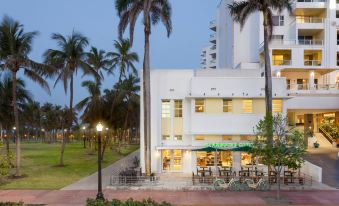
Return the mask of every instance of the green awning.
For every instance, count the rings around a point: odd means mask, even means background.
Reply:
[[[225,149],[216,148],[212,147],[204,147],[206,148],[195,149],[191,151],[201,151],[210,152],[221,151],[225,151]]]
[[[240,147],[236,147],[228,149],[230,151],[239,151],[246,152],[250,151],[252,147],[248,146],[242,146]]]

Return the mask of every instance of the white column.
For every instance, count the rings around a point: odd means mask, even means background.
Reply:
[[[233,171],[240,171],[241,169],[241,156],[240,152],[232,152],[233,166]]]

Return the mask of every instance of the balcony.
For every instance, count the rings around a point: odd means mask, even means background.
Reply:
[[[216,43],[216,34],[214,33],[215,34],[211,34],[209,40],[211,43]]]
[[[326,0],[298,0],[292,5],[292,9],[295,14],[302,13],[303,9],[322,9],[326,8]]]
[[[304,60],[304,66],[321,66],[322,64],[321,60]]]
[[[303,40],[298,40],[298,45],[305,45],[318,46],[322,46],[324,44],[323,40],[313,40],[301,39]]]
[[[279,48],[284,49],[282,48],[291,49],[291,47],[312,47],[318,48],[323,46],[324,45],[324,41],[322,40],[280,40],[274,39],[270,41],[269,48]],[[259,50],[261,53],[264,49],[264,42],[262,42],[259,46]],[[339,43],[339,40],[338,41]]]
[[[216,26],[217,28],[216,21],[217,20],[212,20],[214,21],[210,21],[209,26],[209,27],[211,30],[216,31]]]
[[[303,83],[305,84],[287,84],[287,87],[288,93],[293,95],[293,94],[297,95],[306,94],[304,95],[311,94],[339,94],[339,83],[333,84],[315,84],[311,85],[307,83]]]
[[[274,66],[288,66],[292,65],[292,61],[290,60],[272,60],[273,67]]]
[[[312,23],[310,24],[315,23],[324,23],[324,18],[317,17],[303,16],[297,16],[296,19],[296,23],[299,24],[308,24]]]

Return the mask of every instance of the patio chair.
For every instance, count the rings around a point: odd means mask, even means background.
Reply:
[[[246,179],[245,181],[248,187],[252,190],[268,190],[269,186],[267,182],[267,181],[264,180],[264,178],[260,178],[258,182],[256,183],[251,179]]]

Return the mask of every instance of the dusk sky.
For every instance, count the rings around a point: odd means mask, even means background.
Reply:
[[[73,29],[80,32],[89,38],[91,45],[107,51],[113,51],[113,42],[117,37],[117,26],[119,19],[116,14],[114,6],[114,0],[36,0],[1,0],[0,14],[2,18],[5,14],[21,22],[25,27],[25,31],[40,31],[39,35],[34,41],[33,48],[30,57],[36,61],[42,62],[42,55],[45,50],[49,48],[56,48],[56,44],[50,39],[51,33],[56,32],[66,35],[70,34]],[[209,35],[211,32],[208,28],[210,20],[214,19],[216,14],[216,10],[219,0],[171,0],[173,12],[172,16],[173,26],[173,33],[168,40],[164,27],[160,24],[152,28],[151,43],[151,69],[160,68],[191,68],[195,69],[200,67],[200,52],[202,48],[208,44]],[[54,80],[49,80],[52,93],[51,97],[38,86],[25,78],[26,83],[28,88],[34,96],[34,99],[41,102],[50,102],[62,105],[68,105],[69,99],[65,94],[61,83],[53,89]],[[133,51],[137,52],[141,61],[136,65],[138,69],[142,69],[143,49],[143,27],[140,20],[136,27]],[[75,85],[75,103],[87,96],[87,92],[81,88],[81,74],[78,74]],[[111,88],[116,78],[108,75],[103,83],[103,88]]]

